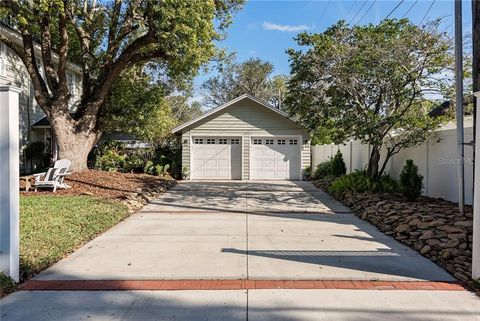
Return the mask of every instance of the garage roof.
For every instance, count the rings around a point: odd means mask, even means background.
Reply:
[[[191,126],[200,121],[223,110],[224,109],[242,100],[247,99],[251,100],[272,111],[295,122],[298,122],[292,118],[285,112],[275,107],[267,102],[248,94],[244,94],[220,106],[215,108],[200,116],[192,120],[174,128],[172,131],[173,134],[179,133],[184,129]]]

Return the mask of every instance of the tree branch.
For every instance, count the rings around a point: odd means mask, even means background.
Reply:
[[[59,88],[60,94],[67,94],[68,90],[68,87],[66,73],[67,60],[69,40],[67,27],[66,22],[66,16],[64,11],[60,14],[58,26],[60,37],[60,45],[58,51],[58,55],[59,59],[58,64],[57,71],[59,82]],[[71,93],[68,93],[68,98],[70,98]]]
[[[58,84],[57,77],[52,61],[52,44],[50,30],[50,21],[47,15],[45,13],[40,19],[40,26],[41,40],[41,48],[42,60],[45,73],[45,77],[47,81],[48,86],[52,91],[56,91],[58,88]]]
[[[23,44],[23,54],[19,56],[24,64],[31,78],[34,89],[35,98],[46,114],[50,116],[52,107],[50,103],[51,98],[46,84],[41,75],[36,61],[34,50],[33,39],[31,34],[22,34]]]

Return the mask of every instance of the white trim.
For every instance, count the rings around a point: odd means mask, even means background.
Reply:
[[[0,63],[1,61],[0,70],[0,76],[5,77],[7,76],[7,52],[6,45],[2,42],[0,42]]]
[[[296,121],[283,111],[276,108],[272,105],[262,100],[252,96],[248,94],[244,94],[220,106],[215,108],[204,114],[192,120],[174,128],[171,133],[177,133],[183,129],[192,125],[220,111],[244,99],[249,99],[269,109],[290,120],[296,123]]]
[[[188,180],[192,180],[193,156],[193,137],[190,131],[188,132],[189,138],[189,171]]]
[[[249,167],[248,180],[251,181],[252,179],[252,145],[253,147],[252,140],[252,136],[250,135],[251,136],[247,136],[249,141],[249,158],[248,163],[249,161]]]
[[[475,279],[480,278],[480,191],[480,145],[480,125],[479,116],[477,113],[476,129],[475,133],[477,137],[474,137],[475,141],[475,150],[476,150],[474,162],[475,162],[474,182],[473,203],[473,227],[472,238],[473,236],[472,245],[472,278]],[[475,92],[474,95],[477,101],[477,107],[480,102],[480,92]]]
[[[240,136],[241,146],[241,178],[242,181],[245,180],[244,177],[244,136]]]

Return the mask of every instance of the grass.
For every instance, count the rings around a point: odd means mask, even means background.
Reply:
[[[38,195],[34,196],[23,196],[20,200],[20,280],[24,281],[48,267],[96,236],[116,224],[128,215],[127,207],[115,201],[100,199],[89,196],[63,196]]]
[[[9,277],[7,276],[2,272],[0,272],[0,297],[1,297],[5,294],[12,292],[16,290],[16,285],[14,281]]]

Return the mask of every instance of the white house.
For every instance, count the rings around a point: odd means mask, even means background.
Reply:
[[[261,180],[301,180],[306,167],[310,166],[310,136],[308,131],[283,111],[276,108],[266,102],[246,94],[214,109],[195,119],[173,129],[173,133],[182,137],[182,167],[189,175],[190,179]]]

